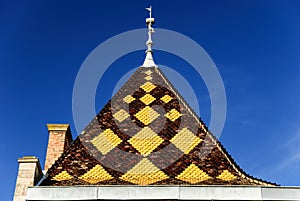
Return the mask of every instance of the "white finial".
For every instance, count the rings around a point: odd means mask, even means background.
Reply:
[[[149,11],[150,18],[152,18],[152,6],[151,6],[148,8],[145,9]]]
[[[152,40],[152,33],[154,33],[154,29],[152,28],[152,24],[156,23],[154,18],[152,18],[152,6],[149,6],[151,7],[145,9],[149,11],[149,18],[146,18],[146,23],[148,27],[148,39],[146,43],[147,48],[146,53],[146,57],[144,62],[143,67],[153,67],[157,65],[154,62],[152,54],[153,51],[152,50],[153,41]]]

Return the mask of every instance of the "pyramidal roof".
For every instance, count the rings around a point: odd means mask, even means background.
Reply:
[[[235,162],[217,139],[213,135],[180,95],[162,72],[154,63],[152,55],[152,44],[151,35],[153,31],[151,26],[154,19],[150,16],[147,20],[149,31],[149,39],[147,43],[148,48],[144,65],[139,68],[104,107],[47,172],[47,178],[42,181],[42,186],[103,185],[254,185],[267,186],[276,184],[252,177],[245,173]]]

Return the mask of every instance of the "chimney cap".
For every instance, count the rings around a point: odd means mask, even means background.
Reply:
[[[39,162],[39,159],[37,157],[33,156],[23,156],[23,157],[18,159],[18,162],[21,163],[32,163],[35,162],[33,163]]]
[[[47,124],[48,130],[49,131],[64,131],[69,130],[67,129],[71,126],[68,124]]]

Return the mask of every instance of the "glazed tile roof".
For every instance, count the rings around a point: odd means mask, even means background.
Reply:
[[[157,67],[148,68],[140,67],[130,78],[127,82],[91,122],[48,171],[48,176],[41,184],[45,186],[99,185],[259,185],[264,186],[276,184],[251,177],[244,172],[234,161],[215,137],[209,131],[203,122],[195,114]]]

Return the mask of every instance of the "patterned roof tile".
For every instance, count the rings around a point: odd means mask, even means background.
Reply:
[[[235,162],[220,143],[207,128],[205,124],[197,116],[159,69],[155,67],[148,68],[140,67],[106,105],[55,163],[48,171],[48,177],[42,182],[43,186],[101,185],[252,185],[271,186],[276,184],[257,179],[245,173]]]

